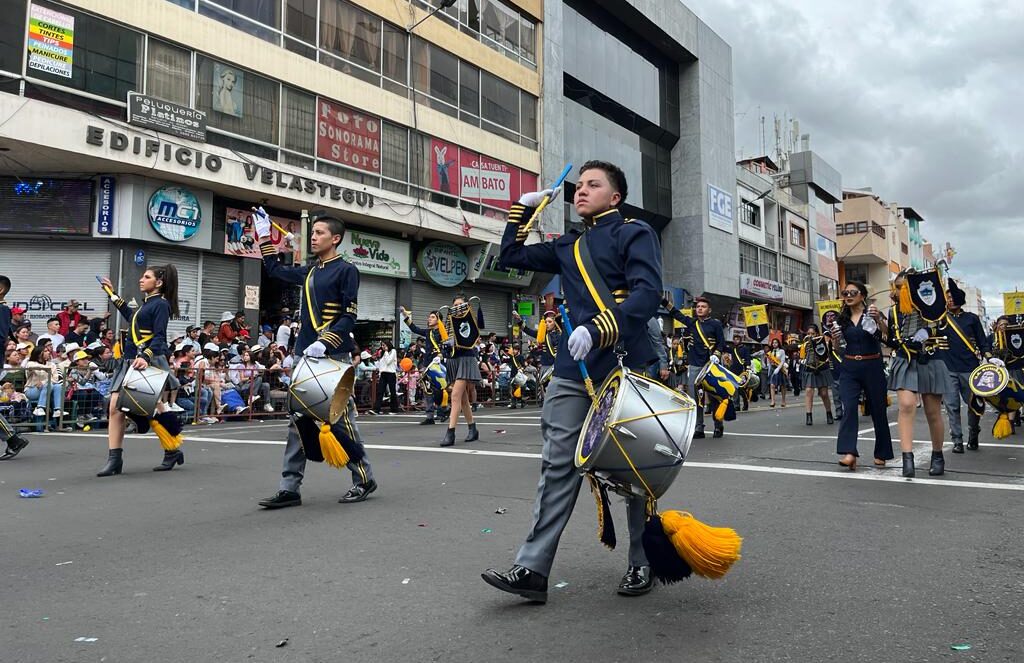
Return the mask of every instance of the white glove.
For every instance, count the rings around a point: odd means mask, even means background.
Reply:
[[[553,197],[554,190],[550,189],[546,189],[538,192],[528,192],[523,194],[520,198],[518,202],[524,206],[534,208],[540,205],[545,197]]]
[[[987,361],[991,364],[1000,367],[1005,367],[1005,362],[998,358],[994,357],[990,357]]]
[[[927,329],[919,329],[912,338],[913,342],[922,343],[929,338],[929,333]]]
[[[711,354],[709,358],[710,363],[711,363],[716,365],[720,363],[720,359],[717,355]]]
[[[592,348],[593,344],[593,340],[589,331],[584,327],[580,326],[573,331],[568,340],[568,349],[573,360],[579,361],[585,358]]]
[[[321,341],[316,341],[308,346],[304,351],[304,355],[309,357],[320,358],[325,356],[326,352],[326,347]]]
[[[270,237],[271,225],[271,221],[269,216],[262,206],[254,210],[253,219],[253,226],[257,239],[266,238]]]

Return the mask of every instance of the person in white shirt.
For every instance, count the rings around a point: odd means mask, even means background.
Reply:
[[[228,373],[229,379],[241,396],[248,401],[249,405],[253,408],[256,400],[262,398],[264,411],[273,412],[274,410],[270,402],[270,388],[263,378],[264,366],[252,358],[252,354],[258,346],[242,351],[236,363],[232,363]]]
[[[261,350],[269,346],[275,339],[275,335],[272,327],[268,323],[261,326],[261,332],[257,340],[257,344]]]
[[[398,413],[398,403],[396,382],[397,374],[397,353],[391,341],[383,341],[381,351],[381,355],[377,363],[377,369],[379,373],[374,411],[381,413],[385,391],[390,391],[390,414]]]
[[[287,354],[290,347],[289,341],[290,341],[292,332],[290,324],[292,322],[288,316],[284,316],[281,321],[276,333],[276,342]]]
[[[50,339],[53,347],[55,351],[62,345],[65,343],[65,337],[59,333],[60,322],[58,318],[52,317],[47,322],[47,332],[40,335],[36,341],[37,346],[42,339]]]

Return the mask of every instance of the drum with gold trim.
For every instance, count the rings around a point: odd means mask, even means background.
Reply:
[[[129,366],[125,374],[118,399],[118,408],[124,413],[149,419],[155,416],[158,404],[170,378],[170,372],[150,364],[146,369],[139,370]]]
[[[605,379],[582,427],[575,456],[576,468],[612,485],[616,492],[656,498],[664,494],[676,477],[687,455],[696,425],[696,405],[690,396],[672,390],[657,382],[620,366]]]
[[[303,415],[332,424],[336,423],[347,410],[349,400],[353,392],[355,377],[355,369],[351,364],[324,357],[320,358],[305,356],[294,367],[288,392],[287,407],[290,412],[297,415]]]

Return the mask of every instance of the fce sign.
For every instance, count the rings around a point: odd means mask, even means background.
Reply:
[[[732,195],[718,188],[713,185],[709,184],[708,189],[709,211],[709,224],[713,227],[731,233],[733,232],[733,199]]]

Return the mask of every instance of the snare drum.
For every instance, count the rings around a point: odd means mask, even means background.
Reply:
[[[355,369],[351,364],[324,357],[319,358],[304,356],[294,367],[288,393],[287,405],[290,412],[297,415],[304,415],[333,425],[347,410],[349,400],[353,392],[355,377]]]
[[[578,441],[575,462],[577,468],[613,485],[617,492],[648,497],[648,489],[655,499],[665,493],[679,472],[689,450],[696,423],[696,405],[689,396],[672,390],[653,380],[619,366],[605,379],[585,421]]]
[[[118,400],[118,408],[127,414],[142,417],[149,419],[155,416],[158,404],[170,378],[170,372],[161,368],[151,365],[141,371],[132,367],[128,368],[122,383]]]

